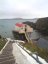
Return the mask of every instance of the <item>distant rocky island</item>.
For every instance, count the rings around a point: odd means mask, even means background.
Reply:
[[[22,20],[24,18],[12,18],[18,20]]]
[[[0,20],[15,20],[13,19],[18,20],[22,20],[24,18],[5,18]]]

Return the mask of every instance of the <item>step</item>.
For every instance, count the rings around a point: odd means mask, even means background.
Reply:
[[[11,47],[7,47],[2,51],[7,51],[8,50],[9,51],[13,49],[12,46]]]
[[[8,51],[5,51],[1,54],[0,53],[0,57],[2,55],[5,55],[8,54],[6,55],[13,54],[12,51],[6,52]]]
[[[15,64],[15,60],[13,59],[9,59],[11,60],[8,60],[0,62],[0,64]]]
[[[12,48],[13,50],[12,45],[7,45],[9,46],[5,47],[6,48],[2,51],[8,50],[12,50]]]
[[[12,54],[12,51],[5,51],[1,54],[6,54],[4,55],[8,54]]]
[[[12,56],[8,57],[0,58],[0,62],[12,59],[15,59],[13,58],[15,57]]]
[[[0,58],[9,57],[14,55],[12,54],[9,54],[5,55],[0,55]]]

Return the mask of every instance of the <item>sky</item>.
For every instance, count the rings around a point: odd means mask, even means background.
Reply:
[[[30,19],[35,18],[48,17],[48,0],[0,0],[0,18],[28,18],[26,19],[32,18]]]

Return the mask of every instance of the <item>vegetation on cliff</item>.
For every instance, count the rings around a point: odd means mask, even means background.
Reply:
[[[37,20],[36,25],[36,29],[43,34],[47,34],[48,36],[48,17],[46,18],[41,18]]]

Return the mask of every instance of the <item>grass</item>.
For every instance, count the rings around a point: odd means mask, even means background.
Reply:
[[[32,52],[36,52],[38,50],[38,46],[37,48],[36,44],[32,43],[26,43],[22,45]]]
[[[20,43],[21,45],[27,49],[32,52],[37,52],[39,56],[43,58],[47,61],[48,61],[48,50],[47,49],[38,47],[37,44],[29,42],[30,43],[25,42],[27,43],[22,44],[24,43]]]
[[[0,50],[3,48],[6,43],[6,40],[4,38],[0,38]]]

